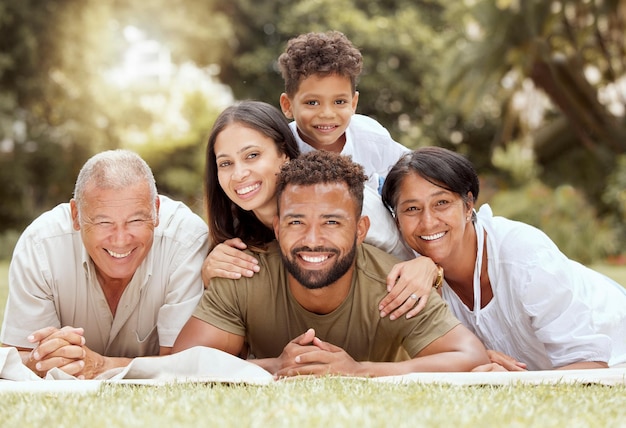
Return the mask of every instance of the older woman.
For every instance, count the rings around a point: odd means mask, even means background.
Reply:
[[[429,257],[444,270],[442,295],[458,318],[467,326],[491,349],[492,364],[478,370],[522,370],[599,368],[626,362],[626,290],[610,279],[567,258],[545,234],[532,226],[493,215],[489,205],[483,205],[477,214],[473,208],[479,191],[478,177],[471,163],[462,156],[442,148],[430,147],[417,150],[404,156],[391,170],[386,179],[382,193],[383,201],[395,217],[399,229],[406,242],[418,253]]]

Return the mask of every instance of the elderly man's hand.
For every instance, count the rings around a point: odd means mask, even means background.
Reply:
[[[75,328],[70,326],[66,326],[60,329],[53,327],[46,327],[36,331],[27,337],[31,343],[37,343],[37,345],[31,352],[26,365],[37,374],[42,377],[51,369],[56,367],[69,374],[75,375],[81,371],[85,364],[83,360],[86,355],[84,348],[85,341],[82,328]]]

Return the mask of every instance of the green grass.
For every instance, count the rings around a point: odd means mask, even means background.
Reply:
[[[91,427],[143,426],[306,427],[421,427],[426,426],[447,427],[530,426],[553,427],[623,427],[626,420],[626,386],[612,387],[578,385],[493,387],[489,386],[458,387],[418,384],[394,385],[348,379],[322,378],[282,382],[266,386],[240,386],[196,384],[153,387],[108,385],[95,394],[1,394],[0,423],[3,427],[43,426],[87,426]]]
[[[612,387],[578,384],[494,386],[463,386],[406,384],[400,385],[362,381],[356,379],[328,377],[316,379],[306,378],[279,382],[266,386],[215,384],[178,384],[159,386],[104,385],[98,392],[85,394],[67,393],[0,393],[0,427],[47,426],[110,427],[147,426],[290,427],[294,426],[319,427],[353,426],[366,427],[500,427],[504,426],[577,427],[626,427],[626,385]],[[4,310],[7,288],[7,264],[0,262],[0,311]],[[626,268],[595,267],[618,280],[626,275]]]

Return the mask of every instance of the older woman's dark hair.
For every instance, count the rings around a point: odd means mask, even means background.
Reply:
[[[385,205],[393,214],[398,202],[400,187],[404,178],[413,173],[417,174],[434,185],[458,194],[467,205],[468,201],[468,191],[472,193],[472,202],[476,201],[479,191],[479,182],[477,174],[471,162],[461,155],[449,150],[439,147],[425,147],[406,154],[392,167],[385,180],[382,191],[382,198]]]
[[[275,143],[279,154],[285,154],[290,160],[298,157],[300,153],[298,145],[285,117],[281,111],[269,104],[257,101],[242,101],[225,109],[217,118],[208,139],[205,164],[205,193],[210,240],[212,246],[238,236],[250,247],[262,248],[274,239],[273,230],[269,229],[257,218],[253,212],[244,210],[231,201],[219,184],[215,151],[215,145],[217,137],[227,126],[233,123],[237,123],[256,131],[272,139]]]

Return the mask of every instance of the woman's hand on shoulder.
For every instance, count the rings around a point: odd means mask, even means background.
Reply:
[[[210,280],[215,277],[231,279],[237,279],[243,276],[248,277],[252,277],[255,273],[259,271],[258,260],[242,251],[248,247],[240,238],[233,238],[215,246],[208,255],[203,263],[202,270],[202,278],[205,288],[209,287]]]
[[[396,319],[406,314],[407,319],[416,315],[426,306],[431,290],[433,283],[437,276],[437,266],[429,257],[421,256],[411,260],[396,264],[392,269],[387,277],[387,289],[389,293],[380,303],[379,308],[381,318],[389,315],[391,320]]]

